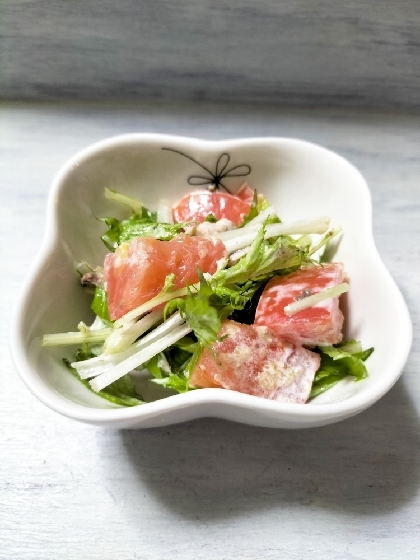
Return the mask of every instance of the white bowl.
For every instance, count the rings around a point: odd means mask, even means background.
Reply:
[[[376,251],[372,235],[370,195],[365,181],[359,172],[343,158],[317,145],[286,138],[233,140],[216,142],[154,134],[131,134],[105,140],[82,151],[65,165],[54,180],[49,198],[47,226],[43,247],[30,272],[14,315],[11,332],[11,350],[16,367],[26,385],[43,403],[63,415],[88,423],[118,427],[147,427],[160,426],[205,416],[213,416],[260,426],[288,428],[315,427],[345,419],[364,410],[388,391],[399,377],[409,353],[412,339],[412,328],[407,308],[399,291]],[[198,160],[211,170],[222,153],[230,154],[230,167],[246,163],[251,169],[246,182],[264,194],[277,209],[284,222],[327,215],[343,227],[344,235],[333,260],[344,262],[350,279],[351,289],[344,301],[346,320],[346,336],[361,340],[364,347],[374,346],[375,350],[367,363],[370,377],[360,382],[344,381],[309,404],[284,404],[223,389],[204,389],[169,397],[132,408],[117,408],[89,391],[67,371],[62,362],[63,356],[70,356],[74,348],[41,348],[41,339],[44,333],[74,330],[79,321],[91,319],[90,302],[77,280],[73,263],[85,260],[95,265],[101,263],[106,251],[99,237],[105,226],[95,218],[116,214],[115,206],[103,197],[104,186],[115,189],[141,199],[147,207],[156,207],[159,198],[174,202],[191,189],[187,178],[204,173],[194,162],[162,147],[178,150]],[[226,177],[224,183],[234,190],[243,182],[244,177]]]

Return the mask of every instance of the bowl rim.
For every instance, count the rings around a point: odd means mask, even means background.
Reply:
[[[363,176],[348,160],[331,150],[313,142],[289,137],[264,137],[212,140],[206,140],[192,137],[154,133],[130,133],[113,136],[89,145],[78,152],[62,165],[53,179],[48,198],[45,232],[41,247],[29,270],[23,283],[12,316],[9,338],[9,346],[13,362],[21,379],[30,391],[47,407],[67,417],[86,422],[101,424],[120,423],[131,420],[140,422],[174,410],[215,404],[278,414],[291,420],[316,419],[338,419],[348,417],[362,411],[380,399],[395,383],[401,375],[411,349],[413,332],[409,311],[401,293],[384,264],[375,246],[372,228],[372,208],[369,188]],[[401,326],[404,330],[404,344],[394,365],[393,373],[381,378],[362,393],[358,393],[338,402],[307,405],[277,402],[225,389],[212,389],[198,390],[172,396],[142,405],[126,408],[93,408],[74,402],[50,388],[33,371],[25,356],[24,333],[24,319],[38,271],[53,250],[56,239],[56,203],[66,179],[76,167],[104,150],[120,147],[128,143],[164,143],[193,143],[203,148],[213,148],[219,145],[235,148],[268,145],[283,143],[299,145],[319,149],[344,162],[356,172],[364,187],[368,216],[369,242],[377,260],[377,264],[382,266],[402,318]]]

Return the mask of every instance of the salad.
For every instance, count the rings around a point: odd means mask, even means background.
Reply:
[[[89,389],[115,404],[129,407],[146,402],[136,387],[138,379],[147,376],[148,382],[165,388],[170,394],[208,388],[229,389],[281,402],[304,404],[350,375],[356,382],[368,376],[364,362],[374,349],[363,350],[359,341],[342,341],[343,315],[339,306],[339,296],[349,290],[344,264],[326,261],[328,243],[340,233],[340,228],[331,228],[328,217],[285,224],[265,198],[245,184],[234,194],[213,189],[194,191],[185,196],[170,209],[149,210],[139,201],[116,191],[105,189],[106,198],[128,207],[126,219],[101,218],[107,228],[101,238],[109,251],[103,263],[81,263],[77,266],[83,289],[93,291],[92,309],[96,317],[92,324],[79,323],[77,332],[45,334],[43,346],[74,345],[78,348],[72,360],[64,360],[70,371]]]

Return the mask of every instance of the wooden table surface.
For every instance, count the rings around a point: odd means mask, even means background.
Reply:
[[[24,104],[3,103],[1,107],[0,196],[1,321],[0,326],[0,560],[125,559],[278,559],[414,559],[420,557],[420,343],[418,330],[420,315],[419,247],[420,233],[420,116],[382,113],[205,105]],[[414,344],[402,378],[382,400],[358,416],[337,424],[312,430],[288,431],[262,429],[209,418],[161,429],[114,431],[76,423],[47,409],[26,390],[11,362],[7,343],[10,315],[24,275],[41,243],[44,231],[46,200],[51,180],[60,166],[77,151],[95,141],[111,135],[137,131],[165,132],[213,139],[246,136],[290,136],[317,142],[340,153],[360,169],[371,187],[374,212],[374,233],[380,254],[407,300],[414,326]]]

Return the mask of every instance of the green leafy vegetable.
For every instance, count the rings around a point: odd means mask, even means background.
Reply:
[[[71,362],[64,357],[63,361],[66,366],[73,375],[87,388],[99,396],[115,404],[122,406],[136,406],[144,402],[142,398],[137,392],[134,383],[129,375],[125,375],[104,389],[98,392],[93,391],[88,381],[81,379],[76,369],[71,366]],[[82,361],[99,355],[93,349],[90,344],[85,344],[75,352],[73,361]]]
[[[258,232],[247,254],[234,265],[214,273],[211,283],[214,293],[221,298],[228,301],[234,309],[242,309],[256,292],[271,278],[276,275],[289,273],[298,269],[303,265],[312,262],[307,256],[307,248],[301,246],[298,242],[287,236],[280,236],[274,241],[264,239],[265,227],[261,227]]]
[[[173,273],[166,275],[164,285],[161,291],[163,293],[172,291],[175,289],[175,285],[176,275]]]
[[[226,318],[233,312],[233,308],[216,295],[213,291],[212,285],[205,279],[201,271],[198,269],[200,284],[198,289],[189,288],[188,293],[185,298],[177,298],[169,302],[165,308],[165,316],[169,313],[171,313],[178,309],[188,325],[190,326],[202,347],[204,347],[214,342],[217,338],[218,333],[221,327],[221,321]]]
[[[191,390],[188,381],[192,371],[201,354],[202,348],[200,344],[189,337],[185,337],[170,348],[159,354],[144,364],[153,377],[152,382],[181,393]]]
[[[214,213],[210,213],[205,219],[204,222],[216,223],[218,221],[216,217],[212,214]]]
[[[368,357],[373,353],[373,348],[362,350],[360,343],[353,340],[347,342],[343,342],[338,345],[317,347],[315,351],[319,353],[321,357],[321,364],[315,376],[310,396],[311,399],[329,389],[347,376],[353,376],[355,381],[359,381],[367,377],[368,374],[364,363]]]
[[[153,237],[160,240],[168,241],[181,232],[186,225],[182,223],[174,224],[158,222],[158,213],[145,208],[141,202],[126,195],[110,189],[105,189],[105,196],[109,199],[127,206],[131,209],[132,213],[128,219],[122,220],[111,217],[100,218],[108,227],[108,230],[100,237],[110,251],[114,251],[121,243],[129,241],[136,237]]]
[[[169,241],[183,230],[184,224],[180,223],[174,224],[158,223],[156,214],[145,209],[141,214],[135,214],[128,219],[121,221],[115,218],[102,218],[101,221],[105,222],[108,227],[107,232],[100,237],[110,251],[114,251],[121,243],[129,241],[137,237],[153,237],[160,240]]]
[[[264,210],[270,206],[269,202],[261,195],[258,195],[256,190],[254,190],[254,195],[251,204],[249,213],[245,216],[242,223],[240,227],[244,226],[260,214],[260,212]],[[268,223],[279,223],[280,219],[276,216],[270,216]]]
[[[91,308],[98,317],[105,323],[109,326],[112,326],[112,321],[110,320],[108,308],[107,298],[107,294],[104,289],[97,286],[95,289],[94,297],[91,306]]]
[[[255,292],[253,296],[246,302],[245,306],[241,309],[235,309],[232,314],[230,318],[235,321],[241,323],[250,325],[254,324],[256,311],[260,298],[265,286],[263,283]]]

